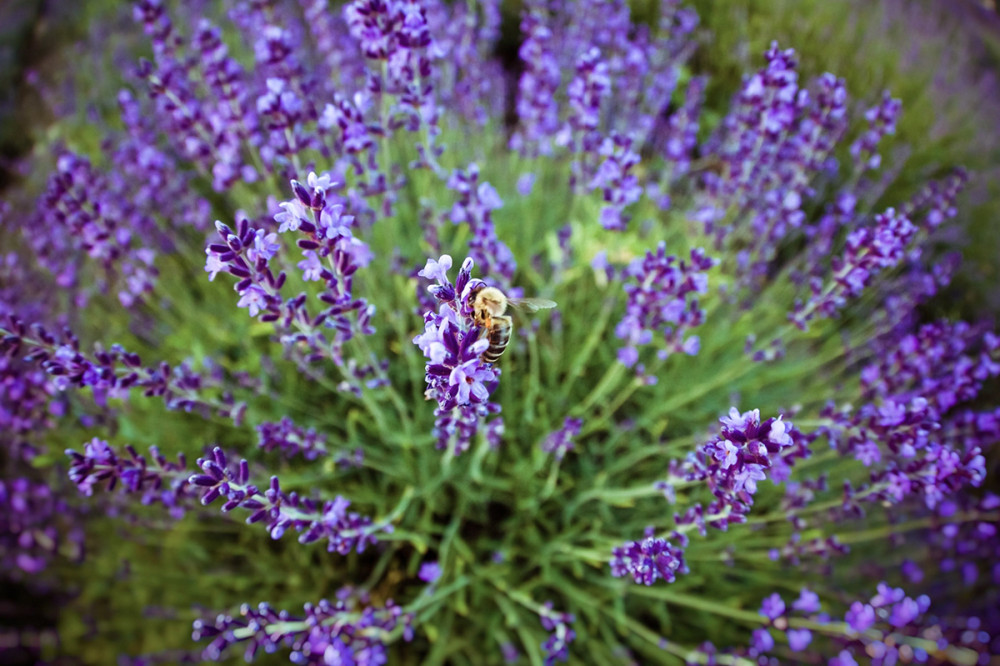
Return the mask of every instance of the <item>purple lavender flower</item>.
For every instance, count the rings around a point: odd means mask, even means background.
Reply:
[[[604,140],[596,152],[605,159],[597,168],[593,176],[586,185],[589,190],[600,189],[605,203],[600,213],[600,223],[606,230],[624,231],[629,220],[624,212],[627,207],[638,201],[644,191],[637,178],[632,172],[633,168],[639,164],[639,156],[632,149],[632,139],[622,135],[615,135]]]
[[[864,117],[869,124],[869,129],[862,134],[850,147],[850,153],[855,161],[855,168],[860,172],[870,169],[877,169],[881,164],[881,157],[877,150],[878,145],[884,137],[895,133],[897,119],[901,111],[901,101],[892,98],[886,90],[879,104],[867,110]]]
[[[452,208],[450,215],[451,221],[456,224],[467,224],[472,234],[469,244],[470,256],[481,268],[484,273],[490,275],[501,288],[509,288],[516,268],[516,263],[509,248],[498,238],[492,218],[492,211],[501,207],[503,203],[495,189],[487,182],[479,182],[479,168],[474,162],[465,170],[456,170],[447,183],[448,187],[458,193],[458,199]]]
[[[852,630],[859,633],[863,633],[875,623],[876,619],[875,612],[870,604],[854,601],[845,615],[845,621]]]
[[[553,610],[553,604],[550,600],[541,607],[540,614],[542,625],[545,630],[552,632],[548,638],[542,645],[545,666],[552,666],[558,661],[568,661],[569,655],[568,645],[575,639],[576,633],[569,627],[576,620],[573,614],[557,612]]]
[[[575,444],[573,438],[579,434],[583,423],[582,419],[576,419],[567,417],[562,428],[552,433],[542,442],[541,446],[543,451],[554,454],[556,458],[561,460],[567,452],[575,448]]]
[[[107,491],[111,492],[120,484],[124,492],[141,494],[143,504],[161,503],[168,508],[172,517],[179,519],[184,515],[187,504],[197,496],[197,490],[188,483],[189,473],[184,455],[179,453],[177,462],[169,462],[155,446],[151,447],[149,459],[140,454],[130,445],[126,447],[127,457],[122,457],[106,441],[95,438],[85,444],[83,454],[70,450],[65,451],[72,461],[68,476],[83,494],[90,497],[99,485],[104,484]]]
[[[371,262],[373,256],[367,245],[352,234],[355,217],[345,212],[344,200],[331,192],[339,187],[328,174],[310,173],[305,184],[292,179],[291,186],[296,198],[279,204],[281,211],[273,217],[279,224],[278,233],[295,232],[301,236],[296,243],[305,258],[297,264],[306,281],[321,281],[325,288],[318,298],[325,306],[314,314],[309,310],[307,293],[288,298],[282,292],[287,276],[283,270],[275,274],[271,267],[282,250],[276,234],[253,228],[246,219],[241,219],[235,230],[218,221],[215,228],[223,242],[209,243],[206,269],[212,277],[223,269],[238,279],[234,287],[240,297],[237,306],[248,308],[249,315],[274,324],[283,344],[290,349],[300,365],[307,366],[321,359],[328,359],[349,372],[343,388],[355,393],[360,393],[360,378],[376,374],[375,385],[384,382],[378,364],[370,359],[353,371],[352,361],[343,359],[342,346],[357,334],[368,335],[374,332],[371,322],[376,310],[365,299],[354,297],[352,276]]]
[[[293,457],[300,454],[307,460],[314,460],[320,456],[328,453],[326,436],[318,432],[313,428],[306,429],[297,425],[285,415],[279,422],[267,422],[257,425],[258,441],[258,446],[266,451],[278,449],[287,457]]]
[[[715,265],[715,261],[705,256],[701,250],[692,250],[689,263],[677,260],[675,256],[666,254],[666,245],[661,241],[655,254],[648,251],[644,259],[635,259],[624,272],[629,281],[623,286],[628,298],[625,314],[615,329],[616,336],[625,341],[625,346],[619,351],[618,359],[629,368],[638,361],[638,347],[652,343],[654,333],[662,334],[664,346],[657,353],[662,360],[674,352],[697,353],[699,344],[697,336],[685,336],[688,330],[702,324],[705,312],[698,307],[698,301],[690,296],[707,292],[707,277],[704,272]]]
[[[793,609],[806,613],[814,613],[819,612],[820,608],[819,596],[814,592],[806,588],[802,588],[799,598],[791,604]]]
[[[33,324],[30,329],[19,319],[9,317],[6,322],[0,323],[0,329],[5,335],[0,340],[0,354],[11,358],[27,347],[30,351],[24,360],[38,365],[51,377],[55,388],[61,391],[72,387],[92,389],[95,401],[102,406],[109,397],[125,397],[134,389],[141,389],[146,397],[157,396],[162,398],[169,409],[199,412],[205,416],[215,413],[224,418],[230,418],[238,424],[242,421],[246,408],[245,403],[239,403],[227,392],[217,399],[205,394],[209,389],[215,389],[216,379],[197,374],[186,362],[175,366],[162,362],[157,365],[143,367],[140,357],[116,344],[108,350],[99,347],[89,356],[81,352],[79,339],[67,326],[59,338],[39,324]]]
[[[193,629],[193,639],[210,641],[202,653],[203,660],[219,661],[229,647],[241,643],[245,644],[244,658],[249,662],[262,650],[269,654],[284,645],[291,647],[291,662],[296,663],[313,663],[375,666],[386,663],[385,636],[402,623],[404,636],[410,636],[413,618],[390,600],[381,608],[366,606],[358,610],[353,603],[341,600],[332,603],[324,599],[317,604],[305,604],[303,616],[295,616],[286,611],[275,611],[268,603],[260,603],[256,609],[245,603],[240,609],[239,618],[220,613],[213,621],[196,620]]]
[[[684,574],[689,572],[684,560],[684,550],[688,542],[683,534],[677,533],[673,535],[679,546],[666,539],[655,537],[647,531],[647,537],[641,541],[628,542],[612,550],[611,571],[613,576],[620,577],[631,575],[635,582],[650,586],[660,579],[668,583],[674,582],[677,572]]]
[[[890,208],[876,216],[871,226],[859,228],[848,234],[843,255],[834,256],[831,263],[832,279],[827,285],[817,280],[811,283],[812,297],[806,302],[798,302],[790,318],[800,328],[805,330],[808,321],[818,314],[830,318],[844,307],[848,300],[859,296],[878,274],[897,265],[903,260],[905,251],[919,230],[907,218]]]
[[[534,1],[525,3],[521,23],[522,42],[518,53],[525,66],[519,81],[517,103],[518,127],[511,139],[511,148],[528,155],[547,154],[551,152],[551,141],[559,125],[556,92],[560,85],[560,68],[555,56],[553,33],[546,24],[546,9],[543,2]]]
[[[770,632],[765,628],[757,628],[752,634],[751,648],[761,654],[765,654],[773,649],[775,644],[774,639]]]
[[[84,533],[81,526],[69,522],[79,517],[58,491],[58,487],[23,477],[0,479],[0,559],[6,580],[29,580],[36,577],[61,555],[70,555],[75,561],[83,558]]]
[[[780,417],[760,421],[759,409],[741,413],[734,406],[727,416],[720,419],[722,426],[720,435],[700,447],[696,453],[681,464],[671,462],[671,477],[677,480],[705,482],[716,498],[704,509],[698,504],[678,519],[678,524],[696,524],[704,534],[705,521],[724,530],[728,524],[745,522],[757,490],[757,483],[767,478],[767,473],[776,463],[784,467],[791,466],[796,458],[808,457],[808,449],[803,446],[802,436],[795,428]],[[668,492],[672,486],[668,480],[657,485]]]
[[[427,358],[425,396],[437,401],[435,429],[439,448],[446,448],[456,453],[466,450],[486,415],[499,412],[499,406],[488,400],[499,379],[499,371],[480,358],[490,344],[473,320],[470,298],[474,291],[486,286],[481,280],[471,278],[472,258],[465,259],[454,286],[446,274],[452,263],[450,255],[444,255],[438,260],[429,259],[420,275],[438,282],[428,288],[438,303],[438,310],[424,312],[425,331],[413,340]]]
[[[785,603],[777,593],[775,593],[764,599],[762,603],[759,613],[768,619],[773,621],[784,615],[786,608]]]
[[[789,648],[794,652],[799,652],[805,650],[812,641],[812,632],[808,629],[789,629],[787,633],[789,644]]]
[[[431,562],[426,562],[421,565],[418,575],[419,579],[427,583],[432,584],[436,582],[442,575],[442,571],[438,562],[433,561]]]
[[[360,552],[368,545],[376,543],[377,532],[392,532],[391,524],[375,524],[368,518],[347,510],[351,502],[340,496],[324,502],[301,497],[296,493],[284,493],[276,476],[271,477],[269,486],[264,492],[250,482],[250,467],[245,459],[231,469],[223,451],[216,446],[210,457],[198,459],[197,464],[202,472],[192,475],[182,455],[177,463],[169,463],[154,447],[150,451],[155,464],[151,465],[130,446],[126,447],[129,457],[124,459],[104,441],[96,439],[86,445],[83,453],[66,450],[71,459],[70,477],[85,494],[90,495],[98,484],[106,482],[108,492],[121,483],[126,492],[145,492],[147,501],[160,501],[172,508],[180,506],[181,500],[193,497],[200,492],[200,502],[206,506],[222,496],[227,500],[221,509],[225,514],[237,508],[252,512],[245,522],[252,524],[264,521],[272,539],[279,539],[290,527],[300,532],[299,541],[305,545],[325,538],[328,542],[328,551],[346,554],[353,550]]]

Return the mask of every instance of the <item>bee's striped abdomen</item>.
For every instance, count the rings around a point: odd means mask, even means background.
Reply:
[[[509,343],[512,327],[509,317],[493,317],[492,326],[488,332],[489,347],[482,355],[482,360],[489,363],[495,363],[503,353]]]

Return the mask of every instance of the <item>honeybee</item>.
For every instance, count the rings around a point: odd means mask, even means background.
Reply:
[[[509,342],[513,329],[511,316],[505,316],[508,306],[529,313],[537,312],[538,310],[554,308],[557,304],[551,300],[536,298],[509,298],[500,290],[494,287],[484,287],[471,293],[469,297],[475,323],[486,330],[490,347],[480,356],[484,362],[495,363],[504,352]]]

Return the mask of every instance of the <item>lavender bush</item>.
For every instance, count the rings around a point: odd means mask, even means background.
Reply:
[[[6,577],[21,581],[47,572],[75,598],[60,622],[61,643],[44,649],[100,663],[165,663],[239,660],[299,664],[480,663],[987,663],[1000,646],[996,524],[1000,497],[989,491],[1000,417],[986,390],[1000,372],[1000,340],[987,323],[926,318],[924,307],[951,280],[960,258],[939,250],[969,176],[957,166],[893,199],[887,186],[901,168],[882,148],[897,127],[902,105],[888,93],[857,101],[834,74],[806,78],[788,45],[771,44],[724,109],[707,107],[706,80],[689,61],[702,36],[697,13],[675,0],[662,0],[653,23],[635,21],[626,2],[522,3],[518,68],[505,68],[496,56],[502,19],[498,2],[454,4],[425,0],[253,1],[169,7],[159,0],[137,0],[130,13],[149,44],[142,59],[116,51],[124,81],[98,149],[70,133],[51,145],[50,173],[33,204],[14,197],[3,209],[2,225],[16,247],[4,260],[0,310],[0,412],[5,447],[0,550]],[[493,342],[474,302],[485,287],[558,302],[557,310],[513,317],[513,333],[501,361],[484,360]]]

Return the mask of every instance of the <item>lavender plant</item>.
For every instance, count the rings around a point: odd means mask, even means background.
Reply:
[[[29,573],[40,569],[38,549],[66,532],[57,519],[63,505],[88,508],[89,574],[63,622],[60,649],[93,661],[137,663],[255,659],[303,664],[660,663],[986,663],[998,649],[997,496],[986,490],[1000,419],[986,389],[1000,372],[1000,341],[987,322],[925,321],[921,308],[949,282],[957,258],[934,251],[952,221],[967,174],[959,169],[891,201],[883,185],[897,166],[881,149],[902,111],[889,93],[854,101],[833,73],[806,80],[792,50],[773,43],[726,108],[705,111],[705,81],[689,62],[700,38],[697,14],[676,0],[662,0],[654,23],[635,22],[625,2],[523,3],[516,74],[495,59],[501,14],[498,2],[448,4],[434,0],[252,1],[189,8],[136,0],[131,14],[150,43],[144,59],[124,68],[119,117],[95,152],[67,137],[34,208],[1,220],[22,248],[7,261],[14,295],[41,271],[52,288],[44,309],[0,302],[5,454],[51,476],[0,482],[0,501],[12,507],[0,534],[0,556]],[[557,301],[553,312],[514,316],[509,342],[477,308],[475,295],[485,288]],[[89,616],[99,639],[85,646],[79,618]]]

